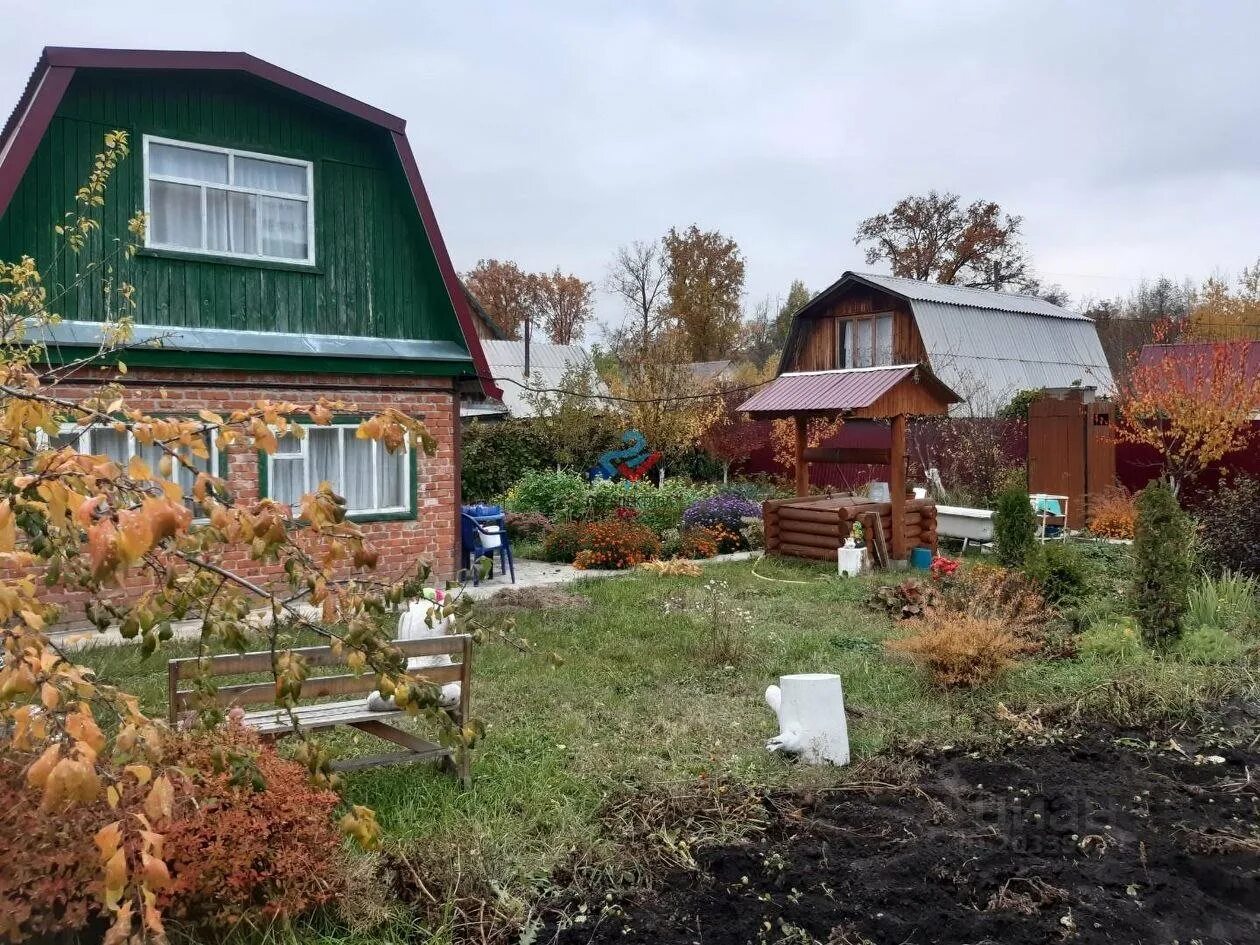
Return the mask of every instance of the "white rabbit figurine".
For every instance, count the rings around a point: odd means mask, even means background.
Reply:
[[[850,761],[850,754],[841,680],[837,674],[811,673],[781,676],[779,686],[770,685],[765,692],[766,703],[777,714],[781,733],[767,742],[767,750],[797,754],[807,763],[845,765]]]
[[[435,596],[432,600],[428,598],[412,602],[400,618],[397,641],[434,638],[446,635],[451,619],[440,617],[441,597]],[[407,662],[407,671],[416,672],[427,668],[452,665],[451,657],[445,653],[440,655],[411,657]],[[461,684],[456,681],[441,686],[440,702],[443,707],[450,708],[460,703]],[[373,711],[394,711],[396,707],[392,697],[387,698],[373,691],[368,697],[368,710]],[[429,626],[425,619],[433,611],[433,626]],[[439,596],[441,591],[431,592]]]

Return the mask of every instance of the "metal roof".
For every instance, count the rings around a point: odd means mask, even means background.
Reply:
[[[752,413],[844,412],[870,407],[899,383],[920,371],[920,366],[911,364],[899,366],[788,373],[782,374],[743,403],[736,409]],[[957,399],[950,391],[943,391],[945,401]]]
[[[562,345],[530,342],[530,373],[527,378],[524,373],[525,347],[524,341],[496,340],[485,339],[481,343],[488,362],[491,375],[503,391],[502,402],[512,417],[533,417],[536,411],[525,397],[529,389],[559,388],[569,366],[581,367],[590,363],[590,356],[584,348],[578,345]],[[608,391],[603,382],[599,380],[595,392],[606,395]]]
[[[189,352],[259,354],[283,356],[305,356],[410,360],[430,360],[469,363],[472,356],[457,343],[449,341],[377,338],[370,337],[270,332],[247,330],[134,325],[129,345],[145,344],[157,348]],[[55,346],[99,348],[104,341],[101,322],[62,321],[56,324],[31,329],[28,334],[31,339]]]
[[[1009,312],[1023,313],[1075,320],[1090,321],[1085,316],[1071,312],[1046,300],[1030,295],[959,286],[878,274],[847,272],[834,286],[838,286],[848,278],[870,284],[911,301],[929,302]]]
[[[948,385],[968,398],[969,412],[987,415],[995,412],[1021,390],[1081,386],[1110,390],[1114,382],[1094,324],[1090,319],[1049,318],[1036,314],[977,309],[971,307],[912,300],[910,304],[933,371]]]

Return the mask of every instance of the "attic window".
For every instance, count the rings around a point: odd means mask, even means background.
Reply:
[[[313,166],[311,162],[145,136],[145,204],[149,219],[145,240],[148,247],[241,259],[314,264]]]
[[[838,328],[837,362],[839,368],[861,368],[877,366],[888,366],[894,364],[893,335],[893,315],[885,313],[870,317],[842,319],[837,322]]]

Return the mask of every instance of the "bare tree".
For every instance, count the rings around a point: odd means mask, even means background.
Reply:
[[[1019,234],[1023,218],[1004,213],[997,202],[978,200],[963,208],[958,194],[933,192],[903,198],[890,210],[860,222],[853,242],[865,246],[865,258],[868,265],[887,260],[896,276],[980,288],[1024,291],[1038,288]]]
[[[626,306],[626,323],[619,333],[621,342],[631,341],[641,347],[651,341],[663,324],[669,276],[663,246],[658,242],[636,241],[632,244],[620,246],[609,269],[605,284],[606,290],[620,297]]]

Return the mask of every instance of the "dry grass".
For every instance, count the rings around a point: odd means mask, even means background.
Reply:
[[[657,575],[668,576],[696,577],[702,575],[702,567],[694,563],[681,559],[671,559],[647,562],[639,566],[639,570],[648,572]]]
[[[907,656],[928,674],[933,684],[942,688],[970,688],[990,681],[1011,665],[1018,656],[1029,651],[1029,644],[1008,631],[1000,620],[974,617],[968,614],[938,613],[927,618],[923,627],[909,636],[886,642],[887,649]]]

